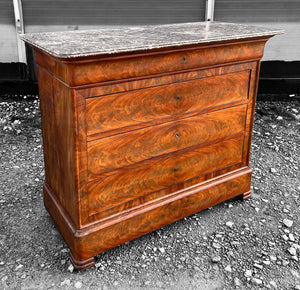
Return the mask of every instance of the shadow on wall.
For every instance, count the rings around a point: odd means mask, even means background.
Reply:
[[[284,62],[286,61],[266,61],[261,63],[260,76],[258,91],[258,93],[270,93],[274,94],[289,93],[300,93],[300,61]]]

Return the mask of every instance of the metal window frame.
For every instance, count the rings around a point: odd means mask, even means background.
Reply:
[[[214,19],[214,14],[215,0],[206,0],[206,7],[205,20],[208,21],[213,21]]]
[[[25,43],[19,38],[19,34],[24,34],[25,32],[24,25],[22,8],[22,4],[21,0],[13,0],[14,11],[15,19],[16,35],[17,39],[18,55],[19,62],[27,64],[27,61]]]

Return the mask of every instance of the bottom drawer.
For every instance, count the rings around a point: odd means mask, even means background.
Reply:
[[[91,215],[103,210],[119,205],[126,202],[185,181],[201,175],[207,174],[228,166],[242,162],[242,151],[244,135],[240,133],[237,137],[204,147],[200,146],[178,151],[177,152],[142,162],[130,167],[123,168],[118,174],[113,175],[88,183],[89,214]]]

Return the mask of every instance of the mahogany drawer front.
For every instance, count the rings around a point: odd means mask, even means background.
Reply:
[[[176,83],[183,82],[220,75],[235,73],[248,70],[251,75],[252,79],[257,69],[257,61],[248,61],[242,63],[236,64],[232,64],[224,66],[218,66],[205,69],[201,68],[172,73],[170,74],[157,75],[153,77],[145,77],[138,79],[129,79],[125,81],[122,80],[102,83],[94,84],[84,87],[78,87],[75,92],[77,96],[81,97],[85,99],[87,98],[96,97],[113,94],[148,88]]]
[[[35,53],[37,63],[56,75],[60,79],[71,86],[77,86],[114,80],[127,79],[151,75],[168,73],[215,65],[220,64],[237,62],[245,60],[260,58],[263,54],[264,42],[250,42],[247,44],[234,43],[226,45],[220,45],[216,44],[215,47],[206,47],[186,49],[180,51],[172,50],[168,52],[157,52],[144,54],[142,53],[135,56],[114,57],[108,56],[103,58],[93,59],[86,61],[67,60],[61,61],[51,57],[46,63],[44,59],[44,54],[37,51]]]
[[[134,125],[172,116],[191,112],[207,108],[243,100],[248,98],[249,85],[250,81],[250,70],[244,71],[193,80],[126,92],[86,99],[86,113],[87,135],[92,135],[98,133]]]
[[[90,215],[112,207],[162,189],[174,185],[201,175],[209,173],[228,166],[242,162],[242,153],[244,134],[239,134],[234,138],[230,139],[204,147],[200,146],[195,148],[183,150],[136,164],[134,166],[125,168],[120,173],[113,175],[94,181],[88,183],[88,189],[89,211]]]
[[[236,134],[244,131],[247,106],[245,105],[238,106],[217,111],[198,115],[180,120],[117,135],[89,142],[87,143],[88,159],[88,170],[89,176],[95,175],[158,156],[179,150]]]

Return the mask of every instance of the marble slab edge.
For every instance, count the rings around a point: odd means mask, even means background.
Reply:
[[[182,46],[188,46],[207,43],[263,37],[270,37],[275,35],[284,33],[284,30],[272,30],[264,27],[218,22],[193,22],[191,23],[185,23],[161,25],[137,26],[125,26],[121,28],[103,28],[95,30],[84,30],[53,32],[23,34],[19,37],[29,44],[57,58],[65,59],[117,54],[129,52],[134,52]]]

